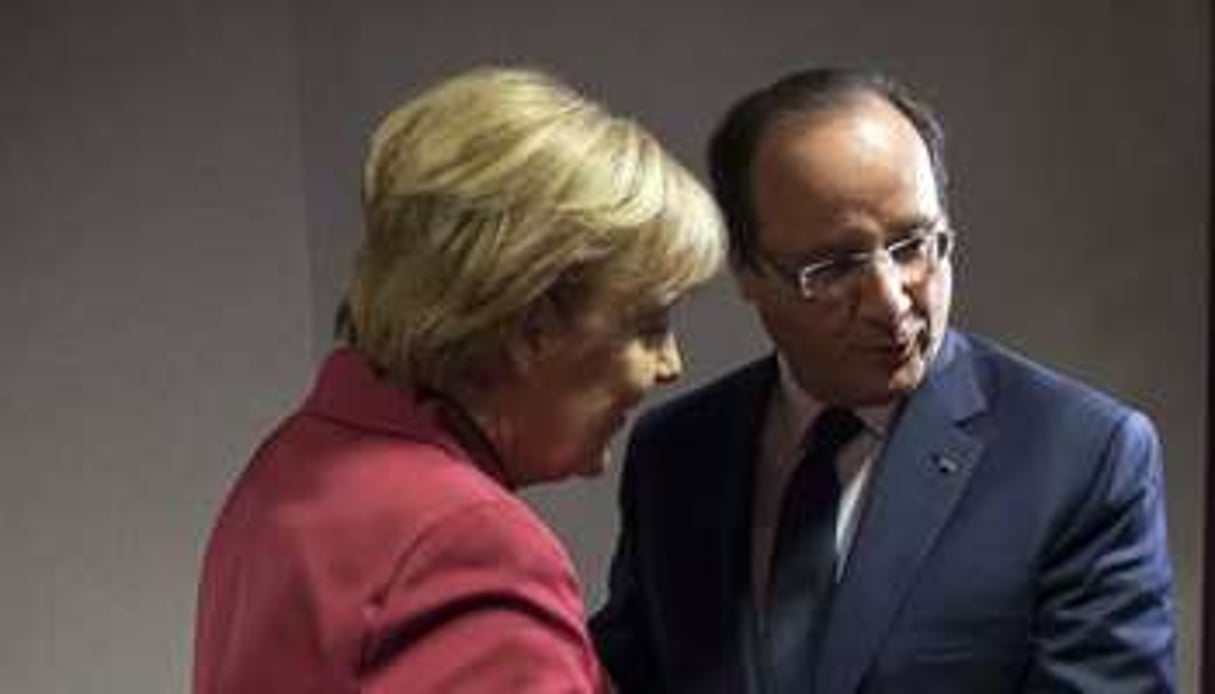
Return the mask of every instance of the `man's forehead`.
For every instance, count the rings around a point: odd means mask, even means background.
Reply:
[[[809,150],[846,139],[856,146],[877,150],[890,147],[895,140],[915,142],[927,152],[927,148],[912,122],[890,102],[876,95],[862,93],[846,100],[809,111],[790,111],[777,116],[764,129],[756,145],[755,160],[774,155],[778,156],[804,148]]]
[[[808,118],[789,117],[774,126],[758,152],[752,182],[759,233],[777,246],[804,246],[865,245],[904,235],[908,229],[929,225],[942,215],[928,152],[914,127],[888,103],[874,96]]]

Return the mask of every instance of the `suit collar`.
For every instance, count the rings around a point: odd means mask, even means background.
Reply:
[[[724,533],[722,538],[727,569],[731,575],[731,583],[741,583],[750,596],[751,531],[755,477],[755,464],[761,434],[772,392],[779,376],[776,355],[770,355],[746,366],[724,385],[731,391],[718,401],[725,403],[714,432],[705,432],[718,438],[711,449],[721,451],[722,469],[712,492],[717,496],[703,508],[719,517],[717,523]]]
[[[847,566],[837,588],[821,654],[818,692],[855,692],[897,614],[919,568],[963,494],[982,453],[985,443],[969,432],[966,423],[987,409],[987,400],[981,389],[969,344],[963,336],[949,331],[927,378],[905,402],[878,461]]]
[[[955,423],[961,423],[986,410],[988,406],[987,395],[978,375],[972,347],[968,338],[963,334],[950,330],[946,334],[923,385],[911,399],[915,399],[921,390],[942,409],[942,414]]]
[[[671,636],[679,641],[679,649],[717,673],[713,678],[721,685],[704,691],[760,692],[756,677],[759,673],[757,648],[758,636],[751,586],[751,534],[754,464],[761,428],[777,375],[776,357],[771,355],[746,365],[721,381],[708,386],[695,401],[712,404],[699,419],[693,434],[699,450],[708,452],[708,459],[694,455],[696,493],[681,504],[664,536],[663,550],[673,571],[666,577],[665,590],[671,595],[666,607],[679,615],[673,622],[684,627]],[[686,487],[689,473],[685,471],[671,488]]]
[[[968,432],[967,424],[988,408],[966,338],[951,332],[946,336],[924,383],[903,403],[889,429],[886,446],[871,479],[869,496],[835,600],[821,655],[818,692],[856,692],[923,560],[962,494],[984,445]],[[713,403],[712,414],[699,419],[694,434],[698,447],[718,463],[707,469],[698,458],[696,494],[681,505],[662,547],[670,556],[669,605],[686,616],[675,621],[690,628],[671,635],[684,647],[714,662],[727,691],[760,691],[756,676],[763,677],[751,576],[751,548],[755,462],[765,414],[778,377],[777,357],[770,355],[744,367],[692,397],[698,402]],[[681,482],[670,489],[686,483],[688,471],[678,465]],[[705,529],[713,529],[717,536],[704,537]]]

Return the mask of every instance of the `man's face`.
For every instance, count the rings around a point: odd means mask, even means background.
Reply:
[[[875,97],[860,97],[856,102],[810,116],[784,116],[768,126],[755,153],[752,184],[759,253],[772,264],[792,269],[847,253],[873,251],[912,234],[939,227],[945,223],[927,149],[912,124],[889,104]],[[866,265],[838,298],[805,299],[794,286],[767,268],[734,268],[744,298],[754,305],[770,337],[787,360],[801,386],[811,395],[832,405],[863,406],[887,403],[914,389],[923,378],[944,334],[951,299],[952,269],[947,258],[926,273],[908,276],[889,263],[876,262]]]

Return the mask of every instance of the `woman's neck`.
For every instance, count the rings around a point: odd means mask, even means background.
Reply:
[[[440,402],[440,421],[464,448],[477,464],[509,488],[514,489],[517,485],[502,453],[505,448],[505,427],[500,416],[496,414],[500,410],[493,406],[494,400],[491,393],[455,388],[446,393],[431,389],[424,390]]]

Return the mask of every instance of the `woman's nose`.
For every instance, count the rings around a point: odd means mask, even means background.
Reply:
[[[682,359],[677,339],[674,334],[670,334],[663,342],[657,355],[658,361],[656,375],[656,381],[661,384],[671,383],[679,379],[682,374]]]

